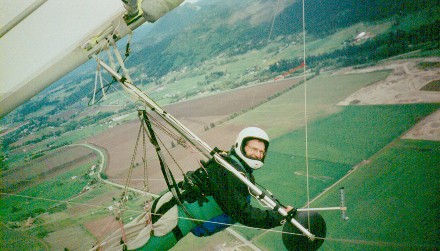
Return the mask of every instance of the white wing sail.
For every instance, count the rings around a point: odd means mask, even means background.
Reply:
[[[51,0],[17,1],[1,0],[0,36],[0,117],[2,117],[32,97],[51,84],[90,59],[89,57],[103,48],[106,36],[112,35],[116,41],[125,36],[145,22],[153,22],[179,5],[184,0],[145,0],[139,3],[135,0],[128,1],[112,0]]]

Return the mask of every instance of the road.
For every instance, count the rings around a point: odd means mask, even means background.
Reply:
[[[106,156],[102,150],[98,147],[92,144],[88,143],[83,143],[81,144],[74,144],[72,145],[83,146],[92,149],[100,155],[101,159],[99,166],[99,171],[95,174],[99,177],[97,178],[104,183],[117,187],[124,189],[125,189],[125,186],[110,181],[102,178],[101,175],[107,163],[107,159]],[[135,188],[129,187],[128,188],[129,190],[140,194],[144,196],[148,195],[154,197],[152,198],[157,198],[160,197],[156,194],[151,193],[140,190]]]
[[[231,228],[227,228],[226,231],[227,231],[236,238],[243,242],[245,246],[247,246],[253,250],[256,251],[261,251],[261,249],[260,249],[256,246],[250,241],[246,239],[246,238],[242,236],[237,232]],[[238,248],[243,246],[244,245],[239,245],[234,247],[234,250],[241,250]]]

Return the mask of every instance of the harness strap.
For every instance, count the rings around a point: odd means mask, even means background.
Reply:
[[[157,205],[160,198],[156,199],[153,204],[152,207],[151,211],[155,213],[152,216],[152,222],[153,224],[159,220],[164,214],[177,204],[177,200],[173,197],[171,200],[165,203],[159,208],[157,212],[155,212],[156,210]],[[183,233],[178,225],[176,225],[172,230],[172,232],[176,239],[176,241],[178,241],[184,237]]]
[[[160,215],[156,215],[155,211],[156,209],[157,204],[160,199],[163,195],[161,196],[155,200],[154,200],[151,210],[152,213],[155,213],[153,214],[152,215],[152,223],[155,223],[160,217]]]
[[[248,173],[243,165],[239,160],[237,157],[232,154],[230,154],[229,157],[240,167],[242,172],[245,174],[249,181],[250,180],[251,180],[250,174]]]
[[[156,211],[157,201],[158,203],[159,199],[156,199],[153,204],[152,208],[152,212],[154,212],[154,214],[152,216],[152,222],[153,224],[159,220],[162,216],[174,206],[177,205],[177,202],[175,198],[173,197],[171,200],[165,203]]]
[[[169,169],[169,168],[166,164],[164,156],[162,154],[160,146],[155,133],[153,129],[150,121],[145,110],[142,110],[143,119],[147,127],[150,137],[150,141],[155,148],[160,164],[162,173],[164,177],[169,191],[171,191],[173,195],[173,197],[176,197],[177,202],[179,202],[181,198],[181,194],[178,188],[178,186],[172,173]]]
[[[174,227],[172,231],[175,237],[177,242],[184,237],[184,236],[179,226],[177,224],[176,227]]]

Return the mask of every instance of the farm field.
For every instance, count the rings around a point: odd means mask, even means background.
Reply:
[[[48,248],[48,245],[37,237],[31,235],[23,231],[19,231],[13,230],[9,228],[2,223],[0,225],[0,248],[3,250],[44,250]]]
[[[94,160],[97,156],[93,152],[86,148],[75,146],[69,146],[67,147],[38,154],[34,159],[17,161],[17,164],[22,164],[15,168],[2,172],[2,184],[4,191],[12,191],[17,192],[27,187],[38,184],[51,179],[64,172],[73,169],[73,166],[86,163]]]
[[[89,201],[80,199],[88,196],[87,189],[93,187],[92,183],[96,181],[90,168],[98,163],[97,155],[88,148],[76,145],[61,148],[43,153],[39,157],[29,161],[24,166],[2,173],[2,184],[7,185],[4,191],[15,196],[2,195],[0,214],[2,225],[2,231],[1,242],[9,244],[6,247],[2,245],[2,250],[61,250],[65,247],[81,249],[88,248],[94,243],[95,239],[82,227],[81,223],[91,221],[90,212],[98,218],[102,207],[101,205],[95,214],[89,206],[84,215],[75,214],[77,201],[84,203]],[[92,198],[96,199],[105,194],[101,189],[92,189],[101,192]],[[84,241],[80,242],[76,239],[68,239],[73,234]],[[111,196],[104,199],[111,206]],[[12,182],[18,180],[17,176],[22,183]],[[112,187],[108,186],[106,190],[111,191]]]
[[[435,184],[428,184],[436,181],[439,175],[436,166],[440,162],[440,158],[435,147],[436,143],[426,143],[412,146],[408,144],[383,156],[382,149],[395,140],[417,122],[417,117],[426,115],[439,108],[439,105],[418,105],[396,106],[354,106],[346,107],[342,112],[314,122],[309,126],[310,144],[309,160],[310,194],[311,198],[315,197],[344,176],[349,171],[354,172],[354,167],[359,163],[365,163],[378,152],[381,161],[390,161],[390,154],[395,154],[393,158],[401,159],[399,163],[404,167],[415,166],[418,161],[423,162],[423,167],[416,167],[424,169],[425,163],[432,173],[437,172],[427,184],[423,191],[434,196],[436,192]],[[272,149],[269,154],[266,167],[256,174],[256,177],[264,187],[270,187],[280,200],[286,203],[300,206],[305,205],[307,196],[306,191],[306,163],[302,152],[304,148],[302,139],[304,135],[303,131],[299,130],[282,136],[272,141]],[[425,186],[422,180],[426,173],[421,172],[416,175],[403,174],[408,180],[402,180],[396,171],[388,179],[396,178],[396,182],[409,183],[413,186]],[[273,233],[268,233],[254,242],[259,246],[264,247],[264,243],[281,243],[275,250],[283,250],[280,235]],[[312,203],[311,207],[338,206],[340,201],[319,199],[319,205]],[[362,214],[365,209],[361,206],[352,208],[350,203],[350,211],[357,215]],[[338,187],[327,192],[327,197],[338,198]],[[339,212],[325,213],[325,218],[333,219],[340,217]],[[371,229],[368,225],[357,223],[357,227],[350,229],[355,233],[357,229]],[[404,203],[407,198],[397,196],[392,199],[395,204]],[[257,230],[251,237],[246,229],[237,229],[237,231],[245,233],[251,239],[260,234]],[[345,182],[340,185],[346,188],[346,193],[350,193],[351,184]],[[381,185],[400,186],[390,181],[381,181]],[[337,233],[337,223],[347,225],[351,222],[335,222],[335,229],[328,229]],[[435,216],[431,215],[430,228],[435,228]],[[393,238],[384,239],[380,241],[389,242],[394,242]],[[358,201],[351,194],[352,203],[356,204]],[[387,163],[382,162],[375,165],[386,167]],[[367,204],[361,198],[360,202],[365,208]],[[358,177],[361,173],[357,172],[350,175]],[[377,231],[378,235],[382,235],[380,229],[370,231]],[[333,250],[346,249],[346,245]],[[372,211],[378,209],[380,214],[380,209],[372,206]],[[384,201],[389,201],[384,192]],[[420,196],[421,201],[428,198]],[[417,155],[418,152],[424,152],[421,156]],[[359,168],[368,168],[368,164]],[[402,214],[401,221],[406,221]],[[301,142],[299,146],[293,142]],[[375,131],[370,127],[374,124]],[[342,116],[346,119],[339,120]],[[380,225],[377,223],[370,226]]]
[[[396,140],[372,158],[371,162],[359,168],[356,173],[348,177],[312,204],[313,208],[330,204],[337,204],[339,199],[335,195],[339,186],[344,186],[346,190],[346,197],[349,208],[348,215],[351,220],[344,222],[340,220],[340,215],[327,212],[322,214],[327,220],[328,236],[336,240],[324,242],[323,250],[375,250],[379,248],[389,250],[436,250],[440,245],[438,237],[439,222],[438,222],[440,175],[440,143],[436,141]]]
[[[275,138],[286,133],[305,126],[305,106],[307,106],[307,120],[312,121],[321,117],[340,111],[342,107],[336,106],[338,102],[364,86],[371,85],[376,82],[387,78],[391,72],[387,70],[360,74],[321,75],[306,82],[306,86],[302,85],[281,96],[238,117],[229,123],[233,124],[246,125],[251,121],[255,124],[266,129],[271,137]],[[305,94],[305,88],[307,88],[307,97]],[[305,97],[307,98],[305,103]]]
[[[398,187],[413,186],[418,187],[422,176],[414,170],[403,169],[403,164],[416,167],[423,162],[422,168],[438,163],[438,143],[429,141],[398,140],[400,137],[428,115],[438,111],[440,102],[412,103],[396,105],[386,104],[337,106],[337,104],[362,88],[374,86],[394,77],[394,69],[383,68],[379,71],[324,74],[307,81],[307,114],[311,193],[312,199],[348,173],[352,174],[341,183],[346,189],[350,221],[341,223],[339,213],[331,212],[324,215],[328,225],[328,234],[333,238],[364,240],[386,243],[393,242],[391,234],[398,224],[411,224],[424,215],[432,218],[434,213],[422,211],[416,213],[417,217],[407,222],[403,220],[406,215],[411,215],[415,209],[408,198],[415,192],[387,198],[384,191],[378,199],[374,197],[374,189],[390,189],[390,193],[397,193]],[[306,202],[305,187],[305,156],[304,85],[298,86],[282,94],[277,94],[298,83],[298,79],[287,79],[277,85],[273,83],[241,89],[166,107],[167,111],[174,115],[210,145],[228,149],[239,131],[246,126],[255,125],[266,129],[271,137],[271,145],[265,168],[255,173],[258,182],[273,192],[283,203],[301,206]],[[60,197],[50,193],[33,195],[71,201],[66,207],[61,207],[41,219],[44,223],[22,232],[34,236],[44,236],[45,244],[34,243],[33,246],[50,245],[54,249],[65,247],[81,248],[66,240],[65,229],[69,229],[85,240],[83,244],[88,245],[101,236],[105,227],[112,222],[113,214],[107,209],[120,194],[121,190],[99,182],[96,187],[76,198],[71,198],[67,194]],[[140,122],[134,121],[114,128],[86,140],[107,150],[109,164],[104,171],[109,180],[121,184],[125,182]],[[173,250],[229,248],[239,247],[243,250],[251,250],[223,231],[211,237],[198,239],[195,246],[194,236],[185,237]],[[280,233],[255,230],[233,226],[232,228],[264,250],[283,250]],[[363,214],[366,206],[360,198],[367,194],[373,208],[371,214],[377,210],[378,214],[386,214],[374,199],[385,201],[397,212],[401,203],[410,210],[402,211],[395,217],[389,217],[385,223],[377,219],[372,223]],[[157,163],[152,151],[148,154],[150,189],[160,193],[165,187]],[[174,156],[186,171],[196,167],[198,158],[179,147],[172,149]],[[338,187],[331,189],[312,204],[312,206],[338,206]],[[359,243],[334,242],[330,240],[325,242],[325,250],[341,250]],[[142,187],[143,168],[135,168],[130,185],[138,188]],[[396,172],[385,173],[374,183],[370,176],[385,166],[400,169]],[[134,209],[125,219],[141,211],[142,198],[136,197],[129,206]],[[428,182],[431,188],[438,187],[438,167],[428,172],[432,180]],[[33,189],[47,191],[49,183],[45,180],[40,184],[34,184],[22,193],[26,195]],[[56,180],[64,180],[78,174],[67,173],[57,173],[50,177]],[[425,193],[417,198],[417,206],[432,195],[433,190],[426,189]],[[427,247],[432,247],[423,240],[414,239],[414,243]],[[33,210],[50,207],[47,205],[38,205],[27,208]],[[357,247],[371,248],[378,247],[376,242]],[[435,224],[423,221],[431,233]],[[378,224],[388,229],[382,234],[382,229],[371,227]],[[405,240],[409,242],[412,234],[408,233]],[[60,238],[64,240],[59,245],[54,242]],[[173,140],[164,140],[168,147]],[[11,203],[2,197],[1,203]],[[408,173],[402,178],[397,173]],[[435,211],[436,205],[432,204],[430,209]],[[74,188],[84,188],[86,183]],[[382,240],[374,237],[385,235]],[[366,170],[375,170],[370,174]],[[161,137],[166,136],[159,131]],[[368,184],[364,188],[362,182]]]
[[[21,221],[26,219],[31,215],[37,215],[46,211],[53,206],[62,201],[80,193],[83,189],[92,179],[89,175],[90,168],[97,163],[96,155],[88,150],[75,147],[66,147],[65,149],[59,150],[55,150],[45,156],[42,156],[33,162],[34,165],[25,166],[26,169],[21,168],[17,168],[16,172],[9,172],[2,175],[2,180],[15,181],[20,180],[25,182],[18,183],[14,183],[4,189],[6,191],[20,196],[4,196],[1,201],[0,216],[3,221]],[[32,200],[33,197],[41,197],[49,199],[47,200]],[[33,172],[29,171],[30,167]]]

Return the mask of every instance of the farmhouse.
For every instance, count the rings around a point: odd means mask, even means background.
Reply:
[[[354,43],[357,43],[363,40],[369,39],[370,38],[374,36],[371,33],[367,32],[360,32],[353,40]]]

